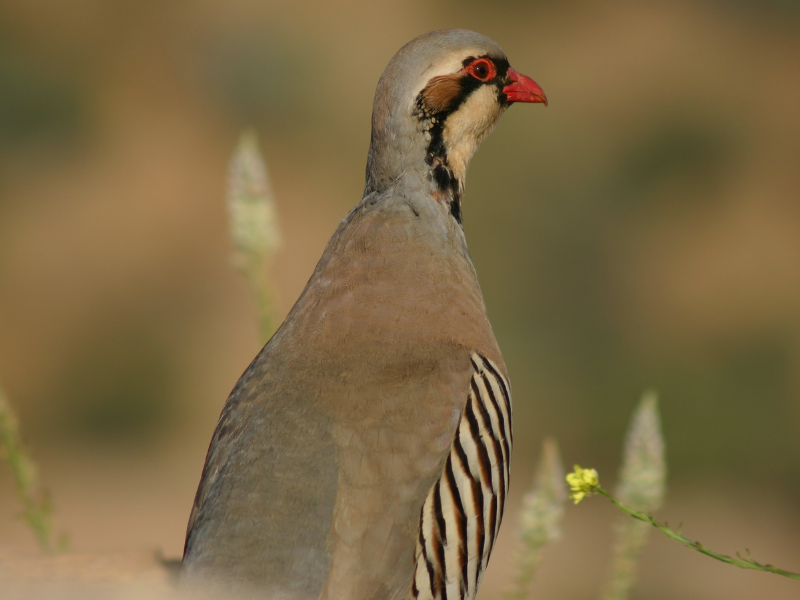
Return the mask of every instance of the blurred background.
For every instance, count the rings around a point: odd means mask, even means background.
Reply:
[[[167,557],[180,557],[190,508],[215,420],[232,385],[259,349],[254,307],[243,278],[230,266],[224,197],[227,163],[242,127],[255,127],[272,176],[285,242],[275,261],[273,279],[282,318],[294,302],[341,217],[361,198],[373,91],[384,65],[405,42],[430,29],[464,26],[494,38],[516,69],[534,78],[547,93],[551,106],[513,106],[473,160],[464,203],[464,227],[514,389],[516,442],[511,504],[480,598],[494,598],[509,580],[517,509],[545,435],[558,438],[566,465],[596,466],[606,487],[613,487],[629,417],[645,388],[658,389],[670,471],[667,504],[658,516],[726,554],[748,547],[756,559],[800,572],[800,32],[800,3],[790,0],[625,2],[537,1],[214,1],[4,0],[0,15],[0,381],[17,409],[44,483],[52,492],[58,529],[69,531],[74,551],[161,549]],[[644,552],[636,599],[798,598],[800,584],[761,573],[738,571],[655,536]],[[604,583],[615,510],[601,497],[567,510],[563,538],[552,546],[534,585],[539,598],[595,598]],[[0,463],[0,550],[34,551],[34,538],[21,522],[9,470]]]

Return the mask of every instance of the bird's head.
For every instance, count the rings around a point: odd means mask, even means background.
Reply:
[[[417,172],[430,182],[432,192],[450,204],[453,215],[460,221],[460,197],[469,161],[480,142],[490,133],[500,116],[512,102],[548,103],[544,92],[532,79],[512,69],[502,49],[489,38],[467,30],[442,30],[425,34],[409,42],[390,61],[379,81],[373,107],[372,138],[367,169],[367,192],[384,189],[409,171]]]

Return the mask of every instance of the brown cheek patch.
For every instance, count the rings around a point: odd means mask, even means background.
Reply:
[[[446,111],[461,91],[460,78],[456,75],[442,75],[431,79],[421,93],[425,108],[432,114],[437,114]]]

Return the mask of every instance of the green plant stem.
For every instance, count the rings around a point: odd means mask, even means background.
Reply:
[[[263,345],[268,341],[276,329],[275,318],[275,302],[267,273],[267,260],[257,260],[251,256],[247,265],[243,270],[255,300],[260,337]]]
[[[650,530],[645,523],[620,517],[625,521],[617,525],[616,532],[616,541],[613,551],[613,567],[608,587],[602,596],[602,600],[620,600],[627,599],[634,584],[637,567],[638,558],[645,544]]]
[[[669,538],[677,541],[685,546],[715,559],[740,568],[763,571],[772,573],[796,580],[800,580],[800,574],[775,567],[771,565],[759,563],[750,557],[747,551],[747,558],[743,558],[739,553],[734,557],[716,552],[704,546],[699,542],[690,540],[680,533],[669,528],[666,523],[661,524],[648,514],[630,509],[619,502],[601,487],[597,486],[594,491],[605,496],[615,505],[624,512],[634,518],[649,524],[656,528]]]
[[[36,471],[33,461],[24,450],[19,433],[17,417],[0,389],[0,446],[11,469],[16,486],[17,495],[23,506],[25,519],[35,536],[42,550],[46,552],[53,552],[53,547],[50,540],[52,531],[51,508],[47,493],[43,494],[41,502],[36,500]]]

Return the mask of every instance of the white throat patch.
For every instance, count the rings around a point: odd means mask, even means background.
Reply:
[[[483,85],[472,93],[447,119],[444,126],[442,139],[447,150],[448,162],[453,174],[459,181],[463,182],[469,161],[480,143],[493,129],[504,110],[498,101],[498,95],[497,88],[493,85]]]

